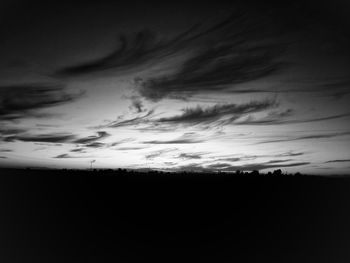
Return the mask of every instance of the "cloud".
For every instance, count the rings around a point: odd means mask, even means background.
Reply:
[[[142,30],[133,34],[119,36],[119,42],[116,49],[101,58],[68,66],[57,70],[54,75],[58,77],[72,77],[90,74],[111,69],[117,71],[136,68],[149,64],[161,63],[172,59],[176,56],[181,56],[184,63],[174,70],[172,74],[148,78],[139,82],[139,89],[140,95],[150,100],[156,101],[169,96],[176,96],[198,92],[213,92],[232,89],[232,85],[247,82],[271,75],[285,68],[286,64],[280,57],[288,45],[279,40],[282,30],[276,30],[276,25],[269,25],[265,17],[256,13],[248,15],[248,11],[240,7],[227,18],[210,25],[195,25],[175,36],[167,39],[160,39],[156,34],[149,30]]]
[[[248,118],[244,120],[237,121],[236,120],[235,125],[274,125],[291,124],[306,123],[323,121],[336,119],[348,117],[350,116],[350,113],[346,113],[333,115],[329,116],[299,119],[284,119],[292,116],[293,110],[289,109],[283,112],[277,113],[274,113],[276,112],[271,113],[267,116],[259,119],[255,119],[251,116],[248,116]]]
[[[14,135],[26,132],[26,130],[21,128],[12,128],[0,127],[0,136],[3,136]]]
[[[37,84],[28,84],[8,86],[4,86],[0,87],[0,120],[9,121],[29,117],[42,117],[47,115],[39,110],[46,108],[56,106],[72,102],[81,97],[84,94],[81,92],[77,94],[69,94],[63,91],[64,86],[60,85],[46,84]]]
[[[257,144],[266,144],[271,143],[286,142],[304,140],[322,139],[335,138],[333,137],[345,136],[350,135],[350,132],[344,132],[340,133],[336,133],[320,134],[309,135],[289,138],[272,140],[268,140],[260,142],[254,143]]]
[[[114,149],[116,150],[125,151],[123,150],[128,151],[139,150],[144,149],[149,147],[143,147],[133,146],[135,147],[131,146],[129,147],[121,147]]]
[[[139,82],[139,90],[141,95],[150,100],[157,101],[163,98],[182,95],[190,95],[200,92],[214,92],[234,90],[234,85],[256,80],[277,73],[286,67],[287,63],[283,62],[281,57],[287,45],[278,40],[279,33],[278,33],[261,21],[257,14],[253,19],[248,19],[243,13],[239,14],[235,13],[227,19],[202,33],[197,38],[197,47],[191,56],[172,74],[149,78]]]
[[[195,36],[190,36],[195,27],[193,27],[174,37],[167,40],[163,39],[164,40],[159,39],[154,32],[146,29],[129,35],[121,34],[118,39],[119,44],[117,48],[108,54],[100,58],[90,61],[62,68],[56,71],[54,75],[61,77],[71,77],[94,73],[110,69],[119,70],[124,70],[139,66],[152,61],[157,61],[163,58],[165,58],[183,49],[187,43],[195,38]]]
[[[221,161],[236,162],[244,160],[250,160],[258,158],[255,156],[246,156],[242,157],[237,157],[223,158],[217,159]]]
[[[200,143],[204,141],[203,139],[199,139],[197,138],[199,137],[192,133],[186,133],[181,136],[175,139],[169,140],[159,140],[145,141],[141,143],[148,144],[185,144]]]
[[[7,142],[19,141],[26,142],[34,142],[55,143],[68,143],[72,141],[75,137],[74,135],[70,134],[52,133],[54,134],[49,134],[29,135],[14,135],[5,137],[3,140]]]
[[[237,46],[229,40],[225,43],[226,40],[219,40],[217,44],[202,51],[196,56],[189,59],[184,63],[177,72],[171,75],[151,78],[139,83],[139,87],[140,95],[152,101],[158,101],[162,98],[176,96],[180,94],[185,94],[189,96],[195,93],[228,91],[233,88],[233,84],[239,84],[251,81],[268,76],[279,71],[284,68],[285,64],[274,60],[281,52],[281,48],[276,45],[256,47],[248,47],[252,43],[246,43],[246,46]]]
[[[306,153],[300,152],[294,152],[290,151],[288,152],[279,154],[275,154],[274,157],[292,157],[304,155]]]
[[[177,150],[177,148],[167,148],[169,149],[157,150],[159,151],[154,151],[146,155],[145,156],[146,159],[151,160],[152,160],[163,155],[167,153],[172,152]]]
[[[200,159],[203,157],[201,156],[207,153],[181,153],[181,154],[177,156],[177,158],[182,159]]]
[[[337,163],[350,162],[350,159],[339,159],[337,160],[331,160],[324,162],[327,163]]]
[[[108,124],[103,126],[95,127],[98,128],[106,127],[111,128],[116,128],[128,126],[136,126],[136,125],[148,122],[148,118],[153,115],[154,111],[155,110],[150,110],[145,114],[141,116],[137,116],[137,117],[125,120],[119,120],[111,122]]]
[[[100,131],[95,135],[90,136],[77,139],[77,136],[73,134],[65,133],[37,134],[39,135],[26,135],[28,134],[17,135],[3,136],[2,140],[7,142],[20,141],[24,142],[45,143],[51,144],[64,143],[82,145],[86,147],[95,148],[100,148],[105,146],[106,144],[97,141],[107,137],[111,135],[104,131]]]
[[[250,161],[255,160],[259,158],[275,158],[294,157],[303,155],[306,153],[300,152],[294,152],[291,151],[287,152],[275,154],[271,154],[255,155],[244,155],[236,157],[230,157],[220,158],[216,158],[217,161],[232,162],[246,161]],[[274,160],[274,162],[280,162],[291,161],[291,159],[286,159],[288,160]]]
[[[76,152],[81,153],[85,153],[86,149],[84,148],[75,148],[77,149],[73,149],[69,152]]]
[[[186,144],[199,143],[203,142],[203,140],[189,139],[175,139],[173,140],[165,140],[163,141],[159,140],[145,141],[141,143],[148,144]]]
[[[67,154],[62,154],[58,155],[52,158],[61,159],[73,159],[88,158],[92,158],[92,156],[74,156]]]
[[[78,139],[74,141],[74,143],[79,144],[86,144],[91,145],[97,141],[101,139],[103,139],[110,136],[110,134],[104,131],[100,131],[96,133],[98,134]]]
[[[138,96],[131,96],[130,99],[132,104],[131,105],[129,108],[132,110],[134,109],[136,112],[137,113],[141,113],[145,111],[143,103],[140,97]]]
[[[9,152],[13,152],[13,150],[9,149],[0,149],[0,152],[4,153]]]
[[[224,117],[228,117],[228,122],[232,122],[246,114],[258,112],[271,108],[276,107],[277,103],[274,101],[264,100],[266,101],[254,101],[244,104],[217,104],[213,106],[205,108],[198,106],[195,108],[186,108],[182,110],[184,112],[180,115],[159,119],[158,122],[165,123],[186,124],[190,124],[190,125],[202,123],[207,124],[218,120]]]
[[[97,142],[94,142],[84,145],[89,148],[102,148],[106,146],[106,145],[105,143]]]
[[[304,162],[286,163],[282,163],[290,160],[282,160],[272,161],[274,160],[267,162],[263,163],[251,164],[236,166],[232,165],[228,163],[222,163],[214,164],[207,166],[207,169],[215,169],[223,171],[237,171],[235,170],[247,171],[262,170],[274,168],[284,168],[291,167],[302,166],[310,164],[309,162]]]

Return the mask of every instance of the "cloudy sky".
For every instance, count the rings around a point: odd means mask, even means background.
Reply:
[[[18,167],[88,168],[92,159],[96,168],[152,168],[195,171],[210,170],[218,171],[259,170],[265,172],[279,168],[285,171],[324,174],[349,173],[350,169],[350,60],[349,5],[344,1],[292,1],[288,3],[249,1],[195,3],[181,2],[89,1],[2,1],[0,8],[0,166]]]

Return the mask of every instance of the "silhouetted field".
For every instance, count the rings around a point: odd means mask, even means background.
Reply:
[[[271,262],[350,262],[350,180],[344,177],[330,178],[315,176],[281,176],[221,174],[205,174],[189,173],[174,174],[149,172],[145,173],[107,170],[102,171],[48,170],[2,170],[0,178],[0,219],[0,262],[187,262],[259,262],[267,260]]]

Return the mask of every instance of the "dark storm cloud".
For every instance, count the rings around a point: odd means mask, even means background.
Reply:
[[[77,94],[69,94],[63,91],[64,86],[60,85],[42,84],[24,84],[22,85],[4,86],[0,88],[0,92],[1,96],[0,101],[0,120],[14,120],[29,117],[37,117],[46,116],[43,112],[39,111],[45,108],[56,106],[72,102],[81,97],[83,93],[81,92]]]
[[[4,156],[0,156],[0,159],[6,159],[8,158]]]
[[[54,143],[68,143],[72,141],[75,137],[75,136],[71,134],[66,134],[55,133],[51,134],[31,135],[14,135],[5,137],[3,140],[7,142],[19,141],[26,142],[33,142]]]
[[[245,104],[224,104],[222,105],[218,104],[211,107],[205,108],[198,106],[195,108],[187,108],[183,109],[183,114],[171,117],[158,119],[158,122],[169,123],[191,124],[208,123],[216,121],[228,115],[230,123],[246,114],[251,113],[259,112],[277,106],[277,103],[274,101],[270,101],[266,100],[261,102],[255,101]]]
[[[294,137],[289,138],[272,140],[268,140],[256,143],[254,144],[266,144],[271,143],[286,142],[304,140],[325,139],[328,139],[337,137],[350,135],[350,132],[343,132],[341,133],[337,133],[321,134],[309,135],[296,137],[292,138]]]
[[[350,159],[339,159],[337,160],[330,160],[324,163],[337,163],[350,162]]]
[[[96,133],[98,134],[78,139],[74,141],[73,142],[77,144],[84,144],[93,145],[91,144],[101,139],[103,139],[110,136],[111,135],[104,131],[100,131]]]

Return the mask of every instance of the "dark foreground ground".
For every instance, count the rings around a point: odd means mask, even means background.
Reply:
[[[350,179],[300,176],[210,176],[190,175],[140,176],[103,172],[98,173],[59,171],[0,170],[0,262],[147,262],[335,262],[350,262]]]

